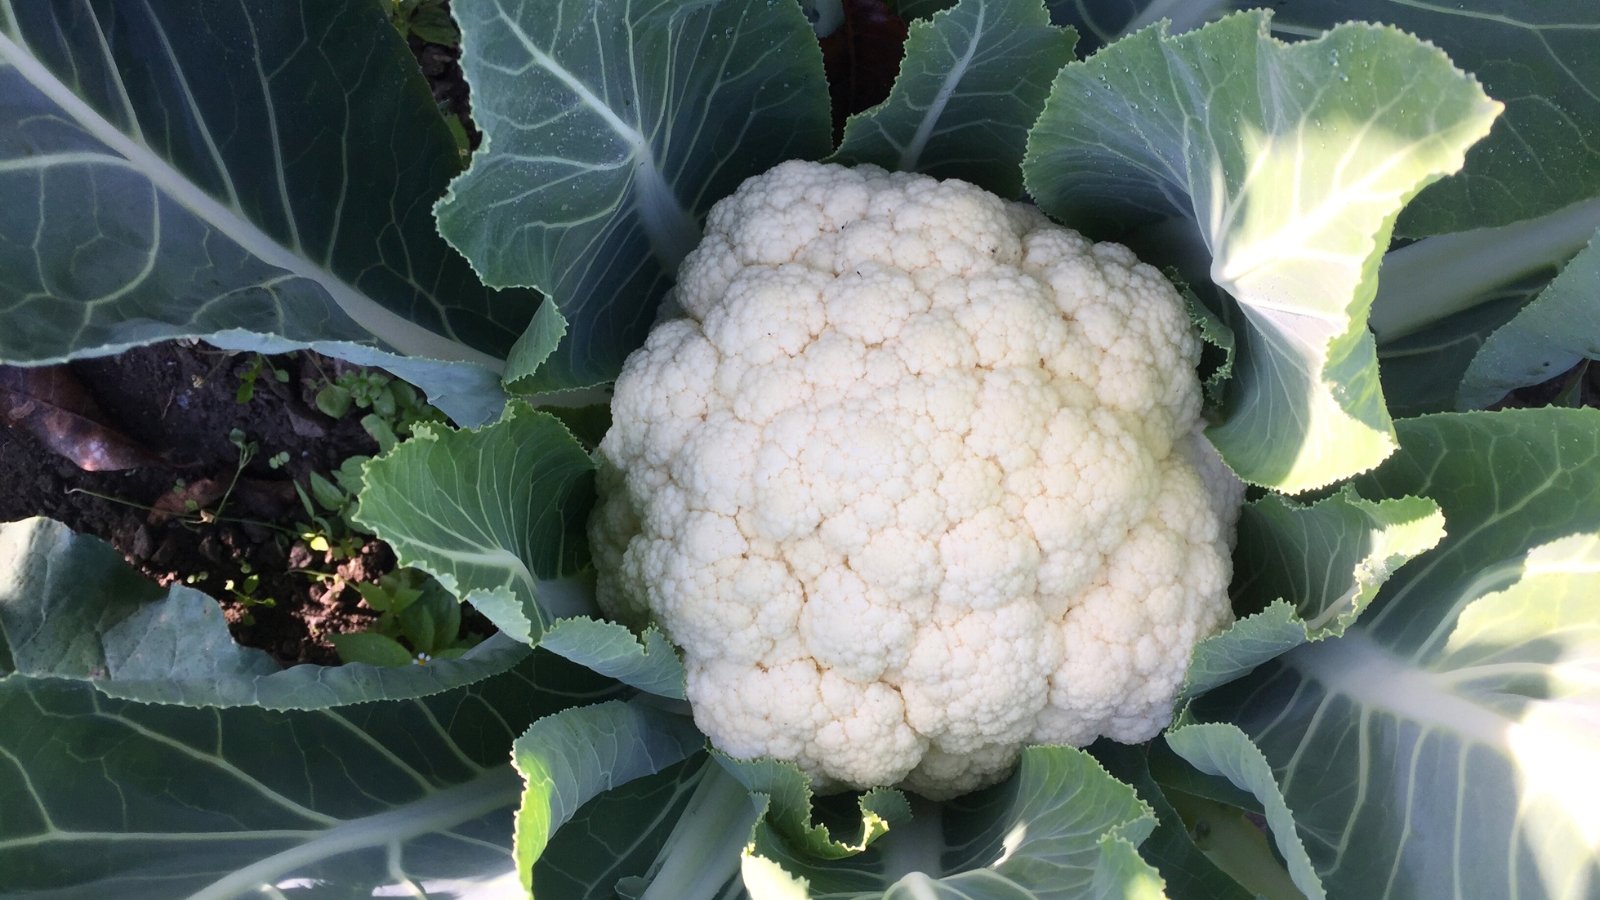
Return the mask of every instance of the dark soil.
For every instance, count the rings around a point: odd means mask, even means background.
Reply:
[[[99,404],[99,425],[126,436],[152,463],[123,471],[86,472],[22,428],[0,427],[0,522],[44,514],[111,543],[138,569],[162,586],[183,582],[220,599],[236,640],[263,649],[285,663],[337,663],[325,634],[364,629],[373,615],[346,584],[374,579],[395,568],[393,555],[381,541],[356,534],[351,559],[313,551],[299,535],[308,519],[293,484],[305,485],[311,472],[331,473],[349,456],[373,454],[378,448],[359,423],[359,412],[334,421],[316,410],[313,397],[327,379],[350,367],[306,352],[273,357],[226,353],[194,342],[166,342],[108,358],[78,361],[62,368]],[[229,438],[236,428],[252,453],[240,472],[242,449]],[[254,368],[254,391],[241,403],[238,389]],[[287,372],[287,382],[278,381],[272,370]],[[255,589],[243,592],[252,575]]]

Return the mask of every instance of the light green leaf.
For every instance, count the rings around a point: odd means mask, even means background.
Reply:
[[[1230,590],[1236,610],[1251,611],[1227,630],[1202,641],[1196,647],[1187,672],[1183,697],[1194,697],[1242,675],[1263,662],[1304,643],[1339,636],[1364,611],[1385,581],[1402,565],[1439,543],[1445,533],[1445,522],[1436,504],[1425,498],[1408,497],[1379,501],[1364,500],[1347,489],[1306,507],[1278,495],[1268,495],[1242,508],[1234,565],[1241,571]]]
[[[1288,0],[1274,5],[1274,28],[1289,34],[1313,33],[1351,19],[1389,23],[1439,47],[1460,67],[1477,75],[1489,95],[1504,101],[1507,110],[1488,138],[1470,150],[1464,171],[1425,190],[1400,218],[1399,234],[1417,236],[1495,226],[1544,215],[1579,199],[1600,196],[1600,146],[1593,138],[1600,125],[1600,55],[1593,51],[1600,34],[1600,5],[1587,0],[1559,0],[1511,5],[1500,0],[1454,0],[1444,3],[1403,0]]]
[[[527,657],[527,646],[497,634],[457,660],[441,660],[427,666],[379,667],[362,664],[338,666],[301,665],[282,670],[265,652],[233,643],[216,600],[181,584],[164,589],[143,578],[113,548],[96,538],[78,535],[57,521],[36,518],[0,525],[0,672],[89,681],[103,695],[131,700],[208,707],[254,706],[274,710],[318,709],[365,701],[418,697],[453,689],[506,671]]]
[[[1291,492],[1322,486],[1377,464],[1394,449],[1393,430],[1378,387],[1374,342],[1364,326],[1376,286],[1376,268],[1401,205],[1422,186],[1460,167],[1465,149],[1485,133],[1500,108],[1438,50],[1390,28],[1344,25],[1317,40],[1287,46],[1267,35],[1267,12],[1236,14],[1188,34],[1168,38],[1159,26],[1141,31],[1062,71],[1030,137],[1024,167],[1028,189],[1046,211],[1091,233],[1186,216],[1209,251],[1211,279],[1238,302],[1243,322],[1227,421],[1208,432],[1235,471],[1251,482]]]
[[[1460,409],[1489,406],[1511,391],[1524,386],[1540,383],[1572,368],[1581,358],[1600,359],[1600,231],[1568,264],[1558,277],[1512,320],[1491,334],[1470,363],[1461,382],[1457,401]]]
[[[929,21],[911,23],[899,74],[886,101],[848,119],[841,144],[830,161],[848,164],[872,163],[893,170],[924,173],[939,178],[960,178],[1006,197],[1017,197],[1023,188],[1020,167],[1028,128],[1037,118],[1056,72],[1073,58],[1074,32],[1052,26],[1042,0],[965,0]]]
[[[580,806],[597,796],[630,781],[657,773],[702,750],[705,740],[688,719],[637,702],[613,702],[566,710],[534,723],[514,744],[512,761],[526,782],[516,819],[515,840],[517,868],[524,887],[532,890],[534,866],[548,846],[552,834],[572,818]],[[647,808],[631,811],[634,816],[649,817],[655,811]]]
[[[473,891],[496,897],[517,885],[509,828],[521,783],[506,759],[506,749],[534,719],[572,704],[600,702],[616,691],[605,681],[546,654],[536,654],[516,670],[424,699],[362,703],[315,711],[272,711],[255,708],[201,709],[109,699],[87,682],[12,674],[0,678],[0,797],[0,879],[8,896],[55,898],[117,897],[126,900],[217,900],[248,895],[268,885],[302,884],[325,895],[345,897]]]
[[[239,0],[194,5],[5,3],[0,10],[0,131],[10,136],[0,150],[0,360],[39,363],[110,354],[163,339],[196,336],[223,348],[274,352],[306,346],[359,363],[385,367],[425,388],[434,404],[473,424],[493,415],[501,400],[493,377],[538,300],[527,291],[487,292],[437,234],[427,206],[459,169],[454,143],[403,40],[381,28],[382,0],[306,4],[268,11]]]
[[[1362,495],[1382,499],[1426,495],[1439,502],[1451,532],[1443,543],[1391,577],[1365,615],[1340,638],[1302,645],[1193,703],[1192,718],[1238,725],[1268,760],[1310,859],[1331,896],[1402,897],[1440,890],[1496,897],[1588,897],[1600,886],[1595,820],[1600,794],[1584,773],[1600,770],[1600,680],[1593,677],[1600,639],[1600,410],[1539,409],[1430,416],[1398,423],[1402,451],[1353,485]]]
[[[1171,749],[1204,774],[1226,778],[1232,784],[1249,792],[1261,801],[1270,833],[1295,887],[1309,900],[1324,900],[1328,895],[1313,867],[1296,828],[1296,819],[1275,782],[1272,768],[1264,756],[1239,728],[1225,724],[1186,724],[1169,730],[1162,736]]]
[[[797,4],[709,0],[459,0],[451,6],[463,30],[463,65],[474,90],[473,116],[486,135],[484,146],[436,209],[441,233],[467,256],[487,284],[536,286],[554,298],[568,325],[565,341],[528,385],[541,390],[592,385],[613,379],[625,355],[641,343],[680,260],[699,241],[699,217],[744,179],[788,158],[822,156],[829,147],[828,100],[816,40]]]
[[[660,630],[651,626],[640,637],[618,623],[582,617],[556,621],[543,635],[538,646],[571,661],[646,692],[674,699],[685,699],[685,674],[682,661]]]
[[[562,604],[559,586],[550,582],[576,569],[584,557],[583,527],[592,501],[593,465],[588,455],[556,418],[514,400],[500,421],[476,430],[452,430],[431,426],[419,428],[414,437],[367,464],[356,520],[391,545],[401,565],[426,570],[459,599],[473,604],[503,632],[524,643],[536,644],[544,628],[559,615],[588,612],[582,605]]]
[[[504,379],[508,388],[517,392],[525,384],[524,379],[531,379],[558,348],[562,340],[567,334],[567,321],[553,302],[547,301],[540,305],[527,329],[512,348],[506,364]]]

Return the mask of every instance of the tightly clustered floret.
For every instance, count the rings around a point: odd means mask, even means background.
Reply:
[[[1230,545],[1242,489],[1202,436],[1196,338],[1181,299],[1163,277],[1121,246],[1093,243],[1021,203],[1008,203],[965,182],[793,161],[748,181],[711,211],[704,240],[682,265],[675,298],[682,314],[658,324],[615,383],[612,428],[599,448],[601,503],[590,525],[603,609],[626,623],[657,622],[684,653],[695,721],[717,747],[733,756],[792,760],[822,789],[897,784],[940,798],[1002,778],[1025,744],[1147,740],[1165,726],[1194,644],[1229,623]]]

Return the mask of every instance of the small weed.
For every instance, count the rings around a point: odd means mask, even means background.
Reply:
[[[254,398],[258,381],[263,372],[270,372],[272,377],[279,383],[287,383],[291,377],[287,371],[272,365],[266,356],[256,353],[241,374],[238,388],[235,393],[235,402],[241,405],[247,404]]]
[[[342,662],[392,666],[427,663],[433,660],[460,657],[481,640],[476,636],[460,636],[461,618],[460,604],[437,582],[418,570],[400,569],[385,575],[376,582],[355,585],[367,605],[380,614],[370,630],[329,636]]]

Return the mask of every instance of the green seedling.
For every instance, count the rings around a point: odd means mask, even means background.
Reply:
[[[438,583],[417,569],[401,569],[384,576],[377,581],[354,585],[367,605],[380,614],[371,629],[365,632],[331,635],[329,639],[343,662],[390,666],[427,663],[436,659],[459,658],[480,641],[476,635],[460,636],[461,612],[459,603]]]
[[[342,418],[354,409],[366,411],[360,423],[385,452],[399,439],[410,436],[418,423],[444,421],[443,414],[427,403],[420,393],[409,384],[376,370],[359,370],[345,373],[323,385],[316,395],[315,403],[319,411],[333,418]]]
[[[258,353],[254,355],[240,376],[240,382],[235,394],[236,403],[243,405],[249,403],[254,397],[258,381],[263,372],[270,372],[273,378],[280,383],[288,383],[290,376],[287,371],[272,365],[266,356]]]

